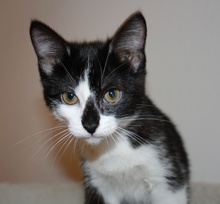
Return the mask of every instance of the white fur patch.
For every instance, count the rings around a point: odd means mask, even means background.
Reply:
[[[187,192],[187,187],[185,186],[180,189],[179,189],[175,192],[171,191],[165,186],[161,185],[163,186],[158,186],[152,193],[151,200],[152,198],[152,203],[159,204],[186,204],[188,203]]]
[[[75,89],[75,91],[74,89],[75,93],[79,100],[79,104],[82,109],[84,109],[87,101],[90,96],[91,96],[91,92],[89,87],[89,83],[87,74],[85,74],[85,76],[84,80],[81,80],[79,84]]]
[[[170,191],[166,183],[165,177],[167,173],[164,167],[161,163],[157,152],[152,145],[143,145],[136,149],[132,148],[127,140],[126,136],[121,135],[117,140],[115,147],[106,154],[103,155],[98,159],[94,161],[86,162],[85,167],[90,172],[92,185],[94,185],[103,196],[106,203],[111,204],[120,204],[124,200],[130,203],[139,204],[147,204],[151,199],[153,204],[178,204],[176,203],[186,204],[186,193],[184,189],[175,193]]]
[[[51,75],[53,71],[53,68],[55,64],[56,63],[51,61],[53,60],[47,59],[43,60],[42,59],[40,63],[41,63],[42,70],[48,75]]]

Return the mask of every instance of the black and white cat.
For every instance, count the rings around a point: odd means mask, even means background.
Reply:
[[[33,21],[30,28],[31,39],[38,58],[39,71],[44,91],[44,97],[48,107],[57,118],[66,124],[71,135],[77,138],[82,160],[82,166],[84,174],[85,204],[189,204],[189,166],[187,156],[181,139],[171,120],[157,108],[145,94],[145,82],[146,68],[145,45],[147,30],[145,20],[141,13],[137,12],[128,18],[111,38],[104,42],[92,42],[76,43],[68,42],[46,25],[38,21]]]

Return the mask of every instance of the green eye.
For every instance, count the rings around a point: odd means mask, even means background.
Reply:
[[[121,92],[118,90],[109,90],[104,96],[103,101],[107,103],[113,103],[117,102],[120,98],[121,96]]]
[[[78,100],[77,96],[73,93],[66,92],[62,94],[62,99],[65,103],[69,105],[73,105],[77,103],[78,101]]]

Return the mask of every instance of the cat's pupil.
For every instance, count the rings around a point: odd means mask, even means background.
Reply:
[[[76,96],[72,93],[68,93],[67,96],[70,101],[74,99],[73,98]]]
[[[110,90],[108,93],[109,97],[113,99],[115,98],[115,91],[114,90]]]

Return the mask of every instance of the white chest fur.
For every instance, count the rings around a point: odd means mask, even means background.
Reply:
[[[133,149],[125,138],[121,138],[110,152],[104,154],[97,160],[90,162],[86,162],[86,168],[90,173],[92,185],[96,187],[103,196],[106,203],[113,204],[120,204],[124,199],[130,203],[134,203],[143,204],[148,203],[147,197],[150,192],[155,187],[157,183],[164,183],[164,177],[165,173],[166,173],[159,160],[157,152],[151,145],[144,145],[137,149]]]

